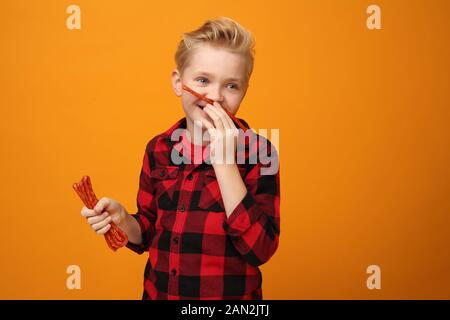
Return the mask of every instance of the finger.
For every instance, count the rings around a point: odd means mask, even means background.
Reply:
[[[205,127],[209,135],[209,141],[213,141],[216,134],[216,130],[217,130],[209,121],[204,123],[205,125]]]
[[[220,116],[220,118],[222,121],[224,128],[224,132],[226,136],[231,135],[235,135],[234,131],[236,128],[232,120],[229,116],[225,110],[219,103],[215,102],[214,104],[215,110]]]
[[[88,224],[92,225],[99,222],[104,220],[105,219],[109,216],[109,214],[106,210],[103,214],[99,215],[95,214],[95,216],[91,217],[90,216],[87,220]]]
[[[85,206],[83,206],[83,208],[81,210],[81,216],[88,218],[89,217],[95,216],[98,214],[93,210],[89,209]]]
[[[236,129],[236,135],[238,135],[239,129],[244,130],[238,125],[236,125],[237,121],[237,119],[234,115],[234,114],[230,112],[230,111],[223,107],[219,104],[216,105],[220,106],[219,110],[223,110],[226,113],[227,117],[226,117],[230,124],[233,129]]]
[[[215,129],[214,125],[210,122],[206,120],[203,122],[203,123],[205,127],[205,128],[209,130],[210,129]]]
[[[204,118],[203,118],[199,120],[201,124],[200,127],[208,129],[213,128],[214,128],[214,125],[208,120]]]
[[[222,118],[224,125],[225,129],[232,129],[236,128],[232,120],[223,107],[217,102],[215,102],[214,105],[216,107],[216,111],[222,116],[221,120]]]
[[[99,201],[95,206],[93,209],[98,214],[102,213],[103,211],[107,209],[111,202],[109,198],[104,197],[99,200]]]
[[[225,136],[231,136],[236,137],[236,131],[237,131],[236,127],[230,117],[219,103],[215,102],[214,105],[214,111],[219,115],[224,127],[224,131],[223,131]]]
[[[220,118],[220,114],[216,111],[215,111],[213,106],[209,104],[203,109],[206,112],[214,122],[215,127],[220,130],[223,131],[224,129],[222,120]]]
[[[214,141],[217,135],[217,129],[213,126],[209,127],[207,127],[207,131],[209,135],[209,140],[210,142]]]
[[[239,134],[239,129],[235,124],[233,120],[227,112],[225,109],[224,111],[226,114],[226,118],[230,125],[230,129],[234,136],[237,137]]]
[[[107,217],[107,218],[99,222],[92,225],[90,226],[96,231],[97,231],[101,229],[110,223],[112,219],[110,218],[112,217]]]
[[[236,128],[236,127],[233,121],[229,115],[224,111],[225,113],[225,118],[227,121],[229,125],[229,129],[231,130],[235,130]]]
[[[202,129],[207,129],[211,127],[214,127],[212,123],[204,117],[202,117],[199,119],[194,121],[194,125]]]
[[[109,224],[107,225],[101,229],[96,231],[97,234],[99,235],[103,235],[107,233],[111,228],[111,224]]]

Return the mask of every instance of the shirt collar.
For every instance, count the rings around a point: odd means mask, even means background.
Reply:
[[[209,150],[209,146],[196,145],[192,143],[189,140],[187,136],[188,132],[187,127],[187,122],[186,118],[181,118],[183,119],[178,120],[175,124],[164,133],[164,139],[167,144],[169,152],[169,158],[172,154],[172,150],[174,147],[177,153],[184,158],[184,163],[189,163],[197,165],[209,160],[209,151],[204,151],[207,147]],[[194,154],[195,148],[201,155],[205,156],[199,159],[194,159]],[[173,136],[174,132],[178,129],[182,129],[180,133]],[[196,164],[194,160],[198,161]],[[173,137],[174,140],[172,140],[172,135]]]

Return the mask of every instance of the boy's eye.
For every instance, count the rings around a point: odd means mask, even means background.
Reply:
[[[228,88],[232,89],[236,90],[234,89],[238,89],[238,88],[237,84],[231,83],[227,85]]]
[[[208,79],[204,78],[197,78],[196,81],[201,83],[204,84],[208,83]]]

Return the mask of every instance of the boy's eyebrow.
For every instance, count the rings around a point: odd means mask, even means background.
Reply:
[[[200,72],[196,72],[195,75],[204,75],[209,77],[213,77],[213,75],[207,72],[199,71]],[[225,79],[228,81],[235,81],[239,82],[243,81],[239,78],[232,77]]]

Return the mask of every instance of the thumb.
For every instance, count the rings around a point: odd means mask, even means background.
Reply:
[[[106,210],[111,203],[110,199],[105,197],[102,197],[95,206],[93,210],[94,210],[96,214],[99,214]]]

